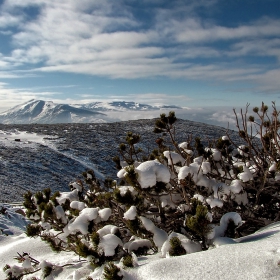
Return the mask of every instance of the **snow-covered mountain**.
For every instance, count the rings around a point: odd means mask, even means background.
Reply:
[[[106,112],[116,112],[141,111],[139,112],[165,109],[170,109],[181,108],[176,106],[153,106],[145,104],[141,104],[134,102],[119,101],[115,102],[95,102],[84,104],[77,104],[73,105],[63,104],[56,104],[51,101],[36,100],[32,99],[32,100],[12,108],[3,113],[0,113],[0,123],[7,124],[19,124],[42,123],[46,124],[59,123],[98,123],[111,122],[112,120],[110,116],[106,115]]]
[[[53,123],[92,122],[92,121],[99,122],[105,122],[102,118],[105,114],[91,110],[86,110],[88,109],[74,107],[66,104],[56,104],[51,101],[35,100],[34,99],[25,103],[12,108],[5,112],[0,115],[0,122],[6,124],[19,123],[17,124],[36,123]]]

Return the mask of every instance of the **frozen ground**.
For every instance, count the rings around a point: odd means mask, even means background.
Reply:
[[[124,276],[124,280],[178,280],[182,279],[225,280],[234,280],[238,279],[255,280],[267,279],[270,280],[275,280],[280,278],[280,222],[270,225],[249,236],[233,240],[230,245],[227,239],[223,240],[226,245],[219,246],[204,252],[195,253],[178,257],[166,258],[162,258],[159,254],[151,256],[138,258],[138,262],[139,266],[135,268],[122,270]],[[72,253],[53,253],[47,245],[37,238],[30,239],[23,233],[26,222],[20,214],[15,213],[15,209],[8,208],[4,214],[0,214],[0,227],[1,231],[0,238],[0,268],[4,267],[6,263],[21,265],[14,260],[13,257],[24,252],[30,253],[31,256],[40,262],[45,260],[57,265],[57,272],[51,275],[47,280],[54,279],[85,280],[90,275],[94,280],[102,279],[102,269],[94,271],[84,262],[78,262],[79,258]],[[2,269],[0,269],[0,279],[5,279],[5,275]],[[41,271],[31,275],[41,278]],[[60,267],[66,264],[72,264],[61,269]]]
[[[4,202],[21,201],[23,195],[27,190],[34,191],[49,187],[53,190],[68,190],[67,186],[70,181],[75,180],[75,176],[80,174],[87,169],[95,170],[97,176],[104,177],[96,168],[94,164],[85,157],[78,157],[70,151],[64,150],[59,150],[56,144],[59,142],[58,135],[48,135],[36,133],[29,131],[22,131],[13,128],[12,130],[0,130],[0,177],[1,181],[0,185],[1,193],[0,201]]]
[[[48,136],[44,135],[39,135],[35,133],[23,131],[20,131],[16,129],[14,129],[10,131],[6,131],[0,130],[0,140],[3,144],[8,146],[17,145],[25,145],[34,143],[45,144],[46,144],[46,141],[43,139]],[[18,142],[15,140],[17,139],[21,140]],[[55,139],[55,137],[52,138]]]

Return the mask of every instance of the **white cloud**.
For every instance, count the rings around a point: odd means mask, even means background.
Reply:
[[[213,113],[210,118],[210,120],[217,121],[215,122],[222,123],[228,123],[232,125],[232,124],[236,124],[236,120],[233,111],[219,111],[214,113]]]
[[[227,27],[208,24],[207,25],[200,20],[192,18],[187,20],[184,22],[174,22],[173,27],[174,31],[176,29],[180,30],[175,36],[178,41],[183,42],[193,43],[202,42],[207,42],[221,40],[229,40],[246,38],[246,39],[250,38],[276,36],[280,36],[280,20],[275,20],[267,18],[253,23],[249,25],[241,25],[237,27]]]
[[[280,62],[280,39],[276,38],[277,39],[255,39],[238,42],[233,44],[230,51],[226,52],[227,56],[237,57],[249,55],[253,55],[263,57],[268,56],[273,57],[277,57]]]
[[[127,95],[126,99],[135,101],[139,103],[149,104],[156,105],[178,105],[178,100],[180,100],[182,105],[183,104],[191,100],[191,98],[186,95],[173,95],[162,93],[143,93],[141,94],[131,94]]]
[[[12,26],[15,26],[19,24],[23,21],[23,17],[20,15],[15,16],[8,13],[0,13],[0,28],[4,28]]]
[[[0,71],[0,78],[3,79],[8,79],[17,78],[20,77],[16,74],[12,72],[8,71]]]
[[[266,73],[261,73],[257,75],[249,75],[246,80],[250,80],[257,84],[255,91],[259,93],[275,93],[279,94],[280,92],[280,78],[279,80],[280,74],[280,69],[274,69],[264,72]]]

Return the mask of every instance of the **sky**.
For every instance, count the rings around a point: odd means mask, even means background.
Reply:
[[[217,106],[225,108],[243,106],[249,103],[255,106],[260,105],[262,101],[269,105],[274,101],[278,102],[280,92],[280,0],[141,0],[78,0],[0,0],[0,112],[32,99],[51,100],[58,103],[84,103],[94,101],[110,101],[125,100],[155,105],[164,104],[176,105],[188,108],[203,108]]]

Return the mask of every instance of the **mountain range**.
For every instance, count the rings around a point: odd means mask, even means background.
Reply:
[[[119,101],[111,102],[94,102],[83,104],[57,104],[51,101],[35,100],[34,99],[14,107],[0,114],[0,123],[7,124],[24,124],[39,123],[44,124],[67,123],[103,123],[115,121],[117,120],[105,113],[114,112],[142,111],[149,111],[165,109],[180,109],[180,107],[174,106],[153,106],[145,104],[141,104],[134,102]]]

